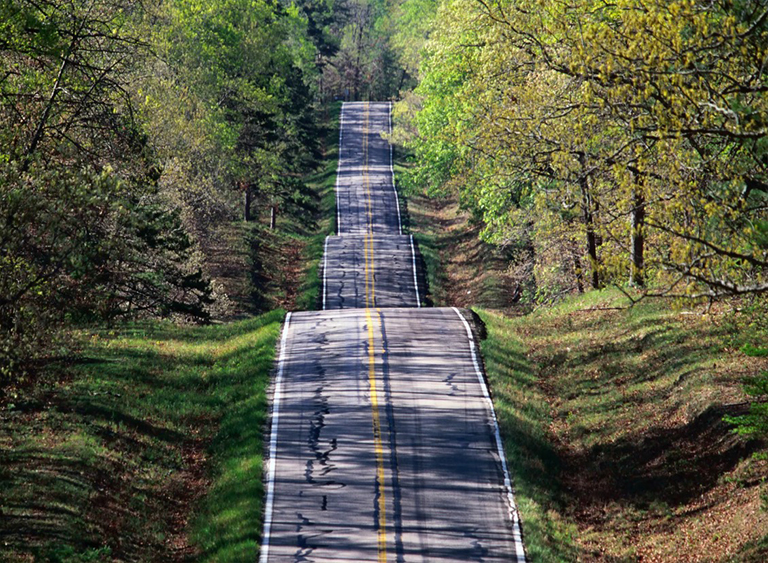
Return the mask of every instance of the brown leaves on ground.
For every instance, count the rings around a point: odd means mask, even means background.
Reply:
[[[540,366],[540,382],[551,406],[552,420],[550,434],[564,463],[562,478],[567,516],[578,525],[584,561],[693,562],[764,561],[768,553],[764,547],[755,547],[768,532],[768,513],[761,508],[762,483],[768,476],[768,465],[751,457],[761,444],[734,435],[722,416],[746,413],[749,405],[741,389],[741,380],[768,367],[766,359],[750,358],[726,345],[730,329],[726,311],[705,315],[676,312],[656,303],[632,311],[564,310],[538,314],[535,321],[521,324],[523,340],[530,344],[530,358]]]
[[[422,254],[431,250],[439,255],[441,270],[429,289],[436,304],[463,307],[474,305],[503,309],[508,308],[518,296],[516,290],[518,286],[508,271],[509,262],[503,251],[479,240],[480,226],[471,224],[469,214],[461,210],[453,198],[433,199],[415,195],[409,201],[409,211],[416,231],[431,237],[434,249],[421,248]]]

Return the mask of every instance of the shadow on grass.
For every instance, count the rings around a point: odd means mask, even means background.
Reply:
[[[0,561],[28,560],[73,563],[89,561],[188,561],[202,556],[211,561],[254,561],[261,522],[261,470],[264,427],[267,415],[267,389],[283,312],[275,311],[255,319],[217,327],[183,328],[149,322],[90,339],[85,361],[49,372],[19,405],[4,405],[0,412],[0,540],[3,546]],[[194,514],[193,544],[187,543],[189,514]]]
[[[488,336],[481,344],[487,374],[493,393],[494,403],[514,484],[516,500],[521,514],[526,549],[532,562],[570,562],[579,560],[581,553],[573,541],[574,528],[556,516],[564,508],[560,482],[562,463],[546,432],[550,419],[549,408],[539,390],[536,374],[525,356],[523,347],[507,326],[508,321],[500,315],[480,310],[479,314],[485,324]]]
[[[550,375],[554,393],[565,400],[575,414],[570,435],[577,441],[588,439],[593,446],[563,450],[575,505],[586,508],[612,502],[628,504],[643,510],[654,504],[678,506],[688,503],[716,485],[721,476],[755,451],[758,442],[746,442],[732,434],[730,426],[722,421],[724,414],[737,415],[749,410],[746,404],[723,405],[703,403],[694,418],[685,424],[667,425],[648,417],[637,419],[628,428],[621,428],[622,410],[642,408],[641,412],[668,409],[671,417],[678,403],[694,407],[698,390],[706,386],[713,361],[720,359],[722,344],[727,335],[725,328],[715,325],[699,327],[693,333],[691,326],[661,313],[652,305],[633,312],[616,312],[594,319],[587,314],[571,316],[564,328],[544,323],[538,328],[543,332],[559,330],[563,339],[576,348],[564,351],[548,348],[537,356],[543,361],[542,372]],[[585,509],[582,515],[588,517],[591,510]]]
[[[201,512],[194,524],[194,539],[202,548],[202,561],[228,562],[254,561],[258,552],[258,544],[262,523],[262,500],[264,496],[262,477],[263,436],[268,414],[267,388],[273,356],[271,348],[249,352],[246,372],[221,375],[216,385],[231,385],[226,379],[239,377],[248,384],[238,386],[227,402],[226,413],[212,444],[211,453],[218,466],[212,477],[212,485],[201,506]]]
[[[740,392],[740,379],[751,372],[739,354],[727,352],[738,348],[739,335],[734,334],[726,318],[705,318],[670,312],[665,304],[648,302],[628,311],[595,310],[595,298],[605,303],[612,295],[603,294],[571,300],[559,306],[513,320],[492,312],[480,312],[489,327],[489,339],[482,344],[511,464],[516,469],[521,508],[526,531],[533,560],[550,561],[571,560],[634,561],[644,538],[656,534],[662,543],[652,549],[672,550],[679,531],[705,518],[710,509],[716,515],[733,508],[728,503],[728,479],[764,444],[735,436],[723,416],[744,414],[749,408]],[[584,551],[567,552],[560,546],[553,550],[549,546],[568,530],[580,539]],[[765,542],[753,542],[739,561],[757,561],[764,557]],[[745,488],[760,485],[759,475],[738,483]],[[522,354],[518,338],[524,339],[527,354]]]
[[[513,472],[527,546],[532,561],[627,560],[589,551],[601,541],[592,539],[586,547],[576,546],[577,524],[593,536],[607,532],[606,505],[633,515],[680,509],[681,519],[687,516],[686,508],[720,485],[723,475],[733,470],[761,446],[758,442],[739,439],[722,417],[747,412],[747,403],[717,403],[723,397],[702,391],[723,383],[711,373],[715,359],[719,365],[727,329],[713,323],[709,328],[693,325],[652,306],[632,312],[548,312],[545,316],[511,319],[494,312],[479,311],[489,334],[481,346],[510,465]],[[656,414],[678,415],[682,404],[692,416],[687,422],[672,423]],[[524,333],[527,345],[533,346],[535,353],[527,354],[517,333]],[[748,549],[761,554],[763,543]],[[731,374],[730,386],[738,385],[738,377]],[[614,534],[629,534],[627,530],[612,530]],[[621,541],[632,542],[628,535]]]
[[[621,502],[645,510],[654,505],[680,506],[689,503],[716,485],[721,477],[754,452],[759,445],[757,441],[746,442],[733,435],[730,426],[723,422],[723,416],[743,414],[748,411],[748,404],[729,406],[711,406],[688,424],[667,429],[656,429],[641,437],[631,435],[611,443],[601,444],[569,458],[572,491],[581,506]]]

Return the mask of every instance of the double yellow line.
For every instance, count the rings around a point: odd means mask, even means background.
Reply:
[[[373,432],[377,474],[377,492],[376,490],[378,515],[377,527],[378,537],[378,558],[380,563],[386,563],[387,559],[386,548],[386,508],[385,485],[384,453],[378,401],[378,395],[375,371],[375,356],[374,325],[372,309],[366,308],[366,317],[368,329],[369,375],[369,382],[372,412]],[[376,313],[380,315],[380,310]]]
[[[366,215],[367,223],[364,242],[366,307],[375,307],[375,271],[374,252],[373,229],[373,203],[370,183],[369,166],[369,126],[370,112],[369,105],[366,102],[364,116],[363,141],[363,179],[366,195]]]
[[[375,372],[376,356],[374,324],[372,310],[375,306],[375,273],[373,227],[373,205],[369,173],[369,132],[370,106],[366,103],[364,115],[363,140],[363,179],[366,195],[366,210],[367,226],[364,239],[366,308],[366,318],[368,330],[368,374],[371,400],[373,431],[376,464],[377,502],[378,519],[377,523],[378,543],[378,557],[379,563],[387,563],[385,478],[384,455],[376,376]],[[379,324],[381,323],[381,312],[377,309],[377,313]]]

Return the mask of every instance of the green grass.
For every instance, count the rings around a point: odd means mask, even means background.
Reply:
[[[489,335],[481,346],[522,516],[526,544],[533,562],[584,561],[692,560],[707,548],[721,554],[706,561],[757,561],[766,556],[767,519],[760,515],[761,484],[768,476],[767,464],[750,458],[756,446],[734,435],[722,416],[745,411],[741,380],[764,369],[765,358],[750,358],[742,351],[768,341],[768,325],[760,307],[742,307],[741,314],[722,309],[707,315],[671,308],[667,301],[644,302],[630,309],[616,309],[624,303],[621,293],[606,290],[569,298],[556,306],[513,318],[492,310],[478,310]]]
[[[561,498],[559,481],[561,462],[549,439],[547,430],[551,422],[550,408],[546,397],[539,387],[539,380],[536,368],[526,356],[526,348],[516,334],[511,320],[493,311],[477,310],[486,325],[487,338],[480,344],[490,385],[493,391],[495,407],[515,488],[515,496],[523,521],[526,547],[532,562],[576,562],[578,552],[574,544],[575,527],[561,516],[563,499]]]
[[[218,405],[223,415],[209,451],[214,467],[211,485],[200,505],[198,514],[192,524],[192,539],[202,550],[201,561],[232,562],[251,561],[255,559],[262,527],[263,475],[263,439],[269,411],[267,392],[278,338],[284,314],[280,311],[275,311],[251,322],[253,331],[230,340],[230,344],[219,349],[221,364],[212,379],[221,401]]]
[[[439,306],[445,303],[444,295],[445,295],[442,272],[439,265],[440,263],[439,252],[436,237],[431,234],[419,231],[412,233],[422,258],[426,274],[427,286],[427,303]]]
[[[262,516],[262,438],[268,411],[266,392],[284,312],[276,311],[245,321],[203,328],[180,328],[166,323],[148,323],[113,331],[101,330],[82,335],[83,354],[66,366],[48,367],[35,387],[0,409],[0,507],[0,534],[4,543],[0,561],[38,561],[181,560],[187,556],[206,561],[252,561],[256,556]],[[192,546],[186,543],[187,530],[192,529]],[[201,499],[196,496],[207,488],[207,494]]]

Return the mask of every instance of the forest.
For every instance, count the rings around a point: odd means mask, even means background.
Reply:
[[[518,248],[520,281],[534,300],[545,301],[571,291],[612,285],[626,289],[627,297],[659,296],[715,299],[722,296],[767,292],[768,195],[765,62],[768,55],[768,14],[761,2],[581,2],[574,5],[549,1],[492,3],[470,0],[444,3],[435,17],[439,22],[423,52],[420,85],[399,105],[408,144],[417,156],[412,183],[436,192],[455,189],[484,226],[484,239]]]
[[[633,534],[655,517],[658,531],[713,490],[757,491],[766,478],[765,439],[768,429],[768,12],[761,0],[227,0],[0,0],[0,421],[14,437],[0,440],[0,465],[27,467],[47,457],[21,447],[53,407],[63,418],[87,412],[87,429],[104,412],[109,441],[127,429],[151,436],[127,466],[155,463],[219,494],[202,512],[222,514],[235,482],[260,499],[263,490],[242,476],[243,453],[230,442],[243,439],[261,457],[261,437],[242,436],[227,426],[228,415],[253,428],[264,424],[267,382],[282,312],[305,298],[273,296],[272,277],[317,291],[317,263],[332,222],[320,219],[332,197],[339,101],[392,101],[397,183],[416,229],[432,230],[418,237],[435,303],[478,306],[489,331],[487,369],[502,401],[502,434],[516,438],[519,428],[504,418],[509,404],[525,411],[527,430],[515,472],[533,561],[634,560]],[[42,561],[164,560],[169,539],[188,533],[186,519],[163,523],[147,544],[123,545],[90,519],[60,553],[57,531],[0,528],[0,532]],[[246,552],[217,551],[226,522],[202,519],[180,560],[240,561]],[[456,266],[463,252],[507,279],[485,304],[469,273]],[[93,357],[114,369],[124,361],[141,380],[132,399],[130,377],[104,392]],[[45,494],[0,467],[15,507]],[[668,495],[661,500],[609,487],[607,473],[634,484],[652,482]],[[761,561],[768,549],[765,537],[731,540],[745,556],[727,561]],[[154,465],[142,498],[179,498]],[[263,375],[253,408],[229,410],[227,400],[248,401],[247,364]],[[646,428],[637,413],[647,407],[645,422],[658,415],[685,422],[681,434]],[[582,468],[608,500],[589,514],[588,485],[567,479]],[[186,437],[176,445],[155,450],[156,430],[143,417]],[[174,369],[190,376],[181,407],[168,394]],[[604,405],[585,404],[599,395],[617,398],[617,419],[598,419]],[[76,509],[84,515],[103,484],[94,476]],[[690,561],[714,532],[692,530]],[[208,481],[196,480],[210,456],[222,469]],[[85,369],[87,395],[71,382],[71,370]],[[149,512],[170,511],[168,503],[132,520],[138,538]],[[665,482],[648,466],[682,468]],[[765,512],[767,494],[760,488],[748,501]],[[542,484],[540,466],[554,459],[551,481]],[[572,377],[581,385],[599,390],[572,397]],[[721,450],[696,452],[699,436]],[[639,364],[652,374],[633,387]],[[180,501],[187,510],[201,499],[191,494]],[[517,378],[523,392],[511,395],[508,382]],[[573,346],[581,364],[563,362]],[[230,258],[247,247],[248,258],[236,264]],[[157,372],[164,385],[143,387]],[[702,481],[683,492],[682,478]],[[755,519],[733,533],[751,534]],[[574,514],[565,499],[585,502]],[[251,555],[257,539],[243,532]],[[643,436],[620,434],[636,424]],[[461,244],[447,237],[458,224]],[[85,395],[105,404],[83,406]],[[572,542],[593,550],[569,552]],[[271,232],[284,237],[276,251]],[[257,530],[260,515],[244,521]]]
[[[4,0],[0,6],[0,143],[2,167],[0,186],[0,371],[5,391],[46,358],[61,356],[67,327],[140,318],[172,318],[185,322],[210,322],[226,313],[227,293],[211,270],[212,250],[226,225],[263,216],[265,210],[302,209],[301,178],[318,162],[320,109],[332,98],[390,97],[411,78],[385,39],[384,3],[307,1],[296,4],[268,0],[162,1],[83,0],[35,2]]]

